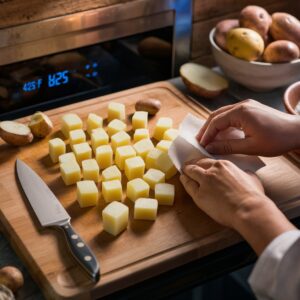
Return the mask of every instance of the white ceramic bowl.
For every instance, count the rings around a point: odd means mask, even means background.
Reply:
[[[248,88],[255,91],[269,91],[281,87],[289,85],[300,80],[300,59],[298,59],[288,63],[280,63],[276,64],[261,62],[249,62],[235,57],[224,51],[216,44],[214,40],[215,28],[213,28],[210,33],[209,37],[213,55],[215,60],[227,77]]]

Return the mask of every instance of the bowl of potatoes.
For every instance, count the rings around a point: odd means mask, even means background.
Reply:
[[[213,55],[215,60],[227,77],[252,90],[261,92],[268,91],[281,87],[286,86],[300,80],[300,21],[295,17],[289,14],[278,12],[271,15],[262,7],[252,5],[246,7],[240,12],[239,19],[230,19],[221,21],[211,31],[209,37]]]

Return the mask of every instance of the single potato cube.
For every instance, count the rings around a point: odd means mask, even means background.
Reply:
[[[126,194],[128,198],[129,199],[134,202],[136,199],[144,197],[145,198],[149,197],[149,191],[150,189],[148,183],[143,180],[144,179],[139,178],[135,178],[134,180],[128,181],[127,186]]]
[[[155,187],[155,199],[157,199],[160,206],[161,205],[173,205],[175,196],[175,186],[171,184],[165,183],[157,183]]]
[[[179,133],[178,129],[177,129],[172,128],[168,129],[164,132],[163,139],[164,140],[168,140],[173,141],[177,137]]]
[[[59,156],[65,153],[66,151],[66,146],[63,140],[59,138],[55,138],[50,140],[49,140],[48,144],[49,148],[49,154],[51,159],[53,163],[57,163],[58,161]]]
[[[99,146],[106,145],[109,143],[109,137],[105,130],[102,128],[97,128],[99,129],[94,129],[91,134],[91,142],[94,153],[96,152],[96,150]]]
[[[69,141],[71,145],[82,143],[86,142],[86,136],[83,130],[81,129],[77,129],[69,132]]]
[[[168,179],[174,176],[177,172],[177,170],[170,158],[168,154],[169,153],[163,153],[158,157],[157,164],[157,168],[163,172],[165,173],[165,178]]]
[[[97,115],[93,113],[91,113],[88,115],[87,122],[87,132],[88,132],[90,136],[91,134],[94,129],[101,128],[103,127],[103,119],[102,117]]]
[[[124,170],[124,168],[125,160],[129,158],[134,157],[136,156],[136,152],[132,146],[128,145],[124,146],[122,146],[117,148],[115,154],[115,162],[117,166],[118,166],[120,170]]]
[[[162,151],[156,148],[152,149],[148,152],[148,153],[145,160],[146,165],[146,169],[151,169],[151,168],[155,169],[157,168],[156,166],[158,157],[163,153]]]
[[[85,181],[81,181],[77,182],[77,199],[81,208],[86,207],[93,206],[97,205],[99,196],[98,189],[94,181],[90,180],[83,180]]]
[[[172,143],[172,141],[168,140],[161,140],[158,144],[157,142],[156,148],[164,152],[168,153],[168,151]]]
[[[62,178],[65,184],[68,185],[74,184],[79,181],[81,180],[81,172],[79,164],[75,161],[70,160],[61,164],[60,165],[60,170]]]
[[[73,113],[67,113],[69,114],[65,114],[62,118],[62,125],[61,130],[65,136],[66,137],[68,138],[69,136],[69,132],[76,129],[82,129],[83,127],[83,123],[82,121],[77,114]]]
[[[130,138],[129,133],[128,135],[125,131],[122,131],[118,132],[111,137],[111,143],[113,150],[114,151],[115,151],[117,147],[128,145],[130,144]]]
[[[83,161],[82,160],[82,165],[83,179],[86,180],[92,180],[97,183],[99,180],[100,175],[99,172],[99,166],[96,160],[94,159],[88,159]]]
[[[132,119],[132,128],[134,129],[143,128],[147,128],[148,122],[148,112],[144,111],[136,111],[133,116]]]
[[[60,155],[58,159],[59,159],[59,162],[60,164],[71,160],[71,161],[75,161],[76,163],[76,158],[73,152],[68,152],[70,153],[67,153]]]
[[[86,142],[82,143],[73,145],[73,151],[76,157],[78,163],[81,164],[83,160],[89,159],[92,158],[92,150],[88,143]]]
[[[151,140],[149,139],[144,139],[135,143],[133,146],[136,151],[137,155],[141,156],[144,159],[146,159],[146,157],[149,151],[155,148]]]
[[[114,165],[107,168],[102,171],[102,181],[106,181],[117,180],[121,181],[121,173],[117,166]]]
[[[143,160],[140,156],[136,156],[136,157],[129,158],[125,160],[125,175],[127,176],[128,180],[131,180],[135,178],[142,178],[145,170],[145,164]]]
[[[113,153],[112,149],[110,145],[102,145],[104,146],[99,146],[96,150],[96,159],[100,169],[104,169],[112,165],[113,163]]]
[[[122,201],[122,188],[121,181],[119,180],[113,180],[109,181],[103,181],[102,184],[102,194],[105,201],[105,202]]]
[[[160,117],[156,124],[154,130],[153,137],[157,140],[161,141],[166,130],[172,127],[173,125],[173,120],[170,118],[166,117],[162,117],[161,119]]]
[[[121,103],[111,102],[108,105],[108,120],[109,122],[115,119],[124,120],[125,120],[125,105]]]
[[[143,220],[155,220],[157,215],[158,206],[158,202],[156,199],[146,198],[140,198],[136,200],[134,206],[134,219]]]
[[[150,169],[144,174],[143,178],[145,182],[146,181],[149,184],[150,188],[154,190],[156,184],[160,183],[164,183],[165,181],[165,175],[162,171],[155,169]]]
[[[125,204],[115,201],[105,207],[103,211],[102,210],[102,215],[103,229],[107,232],[115,236],[127,228],[129,216],[129,210],[128,208]]]
[[[133,138],[134,142],[137,142],[143,139],[148,139],[150,138],[149,131],[148,129],[144,128],[138,128],[140,129],[136,129],[134,133],[134,137]]]
[[[107,132],[110,137],[118,132],[123,131],[125,131],[127,126],[125,123],[117,119],[113,119],[108,125],[107,128]]]

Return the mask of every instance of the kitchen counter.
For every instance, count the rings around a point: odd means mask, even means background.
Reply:
[[[130,297],[136,297],[149,291],[154,299],[158,292],[160,296],[168,293],[171,289],[175,292],[194,286],[198,285],[219,275],[232,271],[248,264],[255,260],[255,255],[244,242],[238,245],[224,250],[179,268],[175,271],[168,272],[159,276],[159,280],[150,279],[137,285],[134,289],[128,288],[115,294],[115,298],[119,298],[130,295]],[[232,83],[228,94],[223,95],[213,100],[194,98],[211,110],[215,110],[219,107],[237,102],[244,99],[251,98],[258,100],[265,104],[280,110],[284,110],[282,98],[285,89],[279,89],[269,93],[255,93],[241,87],[236,84]],[[18,294],[17,299],[28,300],[38,300],[43,298],[38,288],[33,281],[20,260],[14,252],[7,241],[0,232],[0,266],[9,265],[14,265],[21,269],[25,277],[25,285]],[[168,81],[184,93],[188,93],[180,78],[176,78]]]

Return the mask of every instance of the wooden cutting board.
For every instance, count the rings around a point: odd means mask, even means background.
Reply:
[[[30,145],[21,148],[9,146],[0,141],[0,220],[7,237],[25,263],[34,278],[38,283],[47,299],[93,299],[105,295],[156,275],[175,267],[209,254],[239,242],[240,238],[237,234],[220,226],[199,210],[185,192],[177,176],[170,181],[176,185],[176,198],[174,207],[159,207],[158,219],[154,222],[133,220],[133,204],[125,199],[130,209],[130,221],[128,229],[119,236],[114,237],[103,231],[101,220],[101,211],[105,205],[101,199],[98,207],[81,209],[76,200],[76,186],[66,187],[60,178],[58,165],[53,165],[48,156],[48,139],[62,136],[60,132],[60,117],[67,112],[75,112],[85,121],[89,112],[94,112],[106,117],[108,102],[112,100],[126,104],[128,117],[134,112],[134,105],[137,100],[152,97],[160,99],[162,103],[162,108],[158,115],[149,121],[150,132],[158,117],[168,116],[173,118],[175,127],[177,127],[186,114],[190,112],[205,119],[208,115],[206,110],[192,103],[170,84],[161,82],[141,87],[51,110],[47,112],[55,126],[55,131],[50,137],[43,140],[38,140]],[[43,229],[36,219],[26,199],[17,183],[14,167],[16,158],[22,159],[42,177],[64,206],[72,218],[72,224],[96,255],[101,267],[101,281],[93,285],[70,254],[61,232],[51,229]],[[300,178],[299,169],[285,158],[268,159],[266,169],[260,175],[267,188],[267,192],[274,192],[274,198],[281,199],[282,189],[273,190],[272,183],[277,177],[271,176],[277,167],[277,176],[281,172],[286,172],[290,177],[285,176],[286,180],[293,179],[292,193],[300,195],[299,186]],[[290,186],[282,197],[288,194],[287,200],[281,202],[281,208],[292,215],[298,215],[298,197],[289,201]],[[23,118],[21,122],[26,122],[29,118]]]

